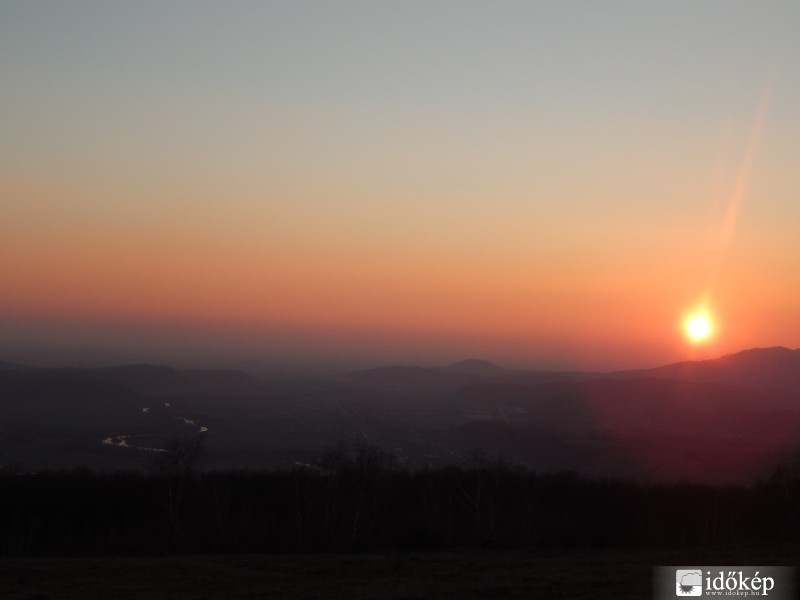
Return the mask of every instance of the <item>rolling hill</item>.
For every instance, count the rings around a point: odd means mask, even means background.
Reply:
[[[390,451],[408,468],[459,463],[479,453],[498,456],[540,471],[573,470],[586,475],[704,481],[747,481],[766,476],[778,463],[793,459],[800,444],[800,351],[783,348],[751,349],[709,361],[685,362],[643,370],[602,373],[509,370],[477,358],[438,368],[392,366],[329,377],[312,376],[257,382],[243,372],[226,370],[181,370],[145,364],[93,369],[35,369],[0,362],[0,464],[36,469],[84,464],[97,468],[141,468],[166,436],[203,434],[207,439],[209,464],[216,468],[247,467],[291,468],[297,462],[313,462],[339,441],[362,440]]]

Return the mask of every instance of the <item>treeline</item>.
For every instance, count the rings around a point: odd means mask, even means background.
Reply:
[[[499,460],[477,459],[467,466],[412,472],[397,468],[392,457],[375,448],[363,446],[331,452],[319,467],[304,467],[282,472],[203,472],[196,469],[194,449],[179,445],[163,455],[150,473],[100,474],[82,470],[33,474],[0,473],[0,551],[3,555],[152,554],[175,552],[208,553],[243,553],[447,549],[485,546],[547,549],[688,546],[792,540],[800,533],[800,480],[791,469],[783,468],[769,481],[752,487],[716,487],[700,485],[664,485],[583,479],[573,474],[540,474],[514,467]]]

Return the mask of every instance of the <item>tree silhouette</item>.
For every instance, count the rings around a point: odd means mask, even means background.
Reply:
[[[177,549],[180,545],[182,530],[182,524],[181,519],[186,497],[187,489],[200,467],[205,454],[205,440],[203,435],[199,434],[191,437],[166,439],[163,448],[151,462],[151,469],[163,483],[162,489],[161,504],[165,512],[172,548]]]

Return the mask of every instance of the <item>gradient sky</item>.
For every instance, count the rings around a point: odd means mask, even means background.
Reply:
[[[800,4],[794,1],[310,2],[33,2],[0,0],[0,327],[0,359],[85,357],[142,358],[295,358],[431,364],[481,356],[509,366],[610,369],[713,356],[755,346],[800,346]],[[713,338],[701,346],[687,343],[681,323],[696,308],[705,308],[715,322]]]

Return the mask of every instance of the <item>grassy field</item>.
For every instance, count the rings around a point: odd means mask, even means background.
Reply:
[[[728,547],[720,548],[656,552],[591,551],[548,554],[520,551],[486,551],[419,553],[308,555],[125,557],[70,558],[17,558],[0,560],[0,598],[8,600],[111,600],[294,599],[369,599],[404,600],[437,598],[459,600],[474,599],[641,599],[651,597],[653,566],[683,564],[795,565],[800,557],[800,547]]]

